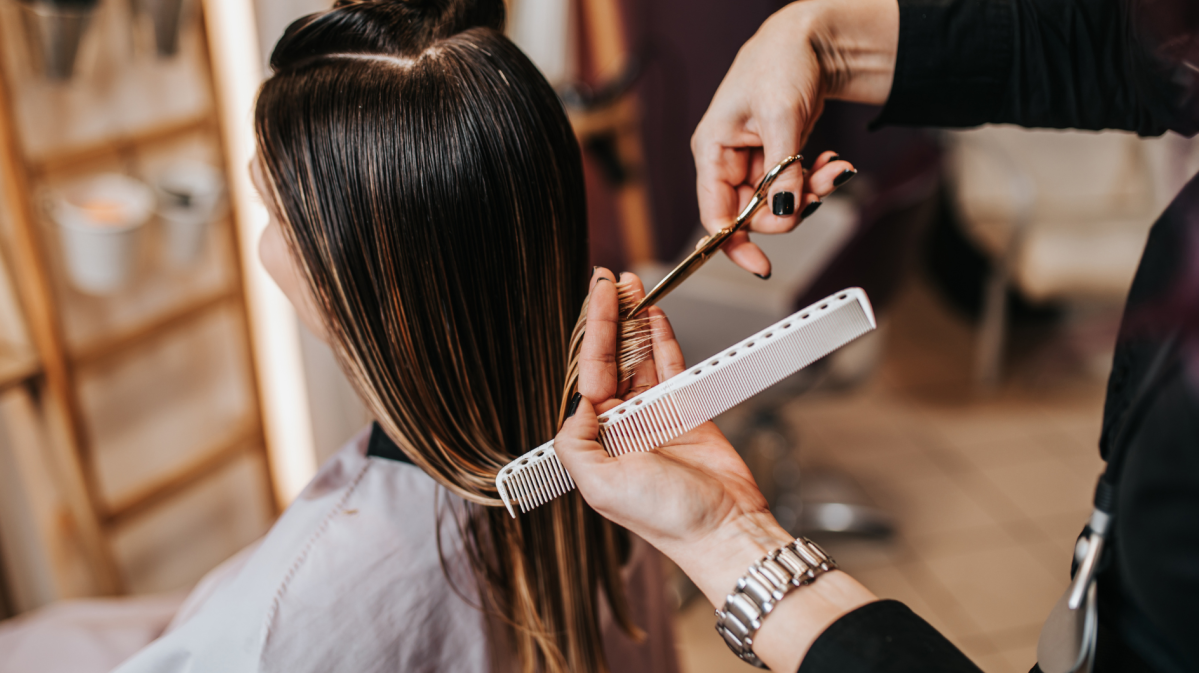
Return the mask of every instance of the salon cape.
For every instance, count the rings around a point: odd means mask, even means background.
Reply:
[[[489,634],[497,631],[495,623],[474,606],[477,592],[452,517],[444,516],[441,531],[447,570],[443,572],[435,537],[435,500],[453,507],[463,503],[436,487],[435,482],[413,464],[368,454],[368,446],[393,443],[378,429],[360,433],[324,466],[258,545],[246,550],[209,574],[193,591],[165,633],[115,670],[121,673],[238,673],[278,671],[288,673],[347,671],[362,673],[493,671],[515,670],[517,666]],[[602,615],[605,649],[612,671],[676,671],[669,611],[664,599],[660,557],[639,539],[624,575],[635,620],[647,631],[648,638],[636,644],[616,628],[609,614]],[[448,571],[461,595],[446,580]]]

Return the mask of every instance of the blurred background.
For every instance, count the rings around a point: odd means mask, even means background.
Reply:
[[[257,263],[255,243],[266,213],[250,192],[245,166],[253,151],[249,111],[271,47],[288,23],[327,4],[298,0],[0,0],[0,618],[16,618],[65,599],[141,595],[167,615],[203,574],[262,535],[321,463],[370,420],[324,346],[303,330]],[[904,600],[989,671],[1025,671],[1033,664],[1038,627],[1067,582],[1074,539],[1085,522],[1100,463],[1096,446],[1104,387],[1123,300],[1151,223],[1199,162],[1194,143],[1182,138],[988,128],[957,132],[894,129],[866,132],[876,109],[830,103],[804,154],[836,150],[861,172],[794,234],[756,238],[775,262],[773,277],[765,282],[718,258],[664,302],[691,363],[847,285],[865,287],[880,319],[879,330],[718,419],[750,465],[783,525],[823,542],[842,565],[880,595]],[[509,32],[559,90],[585,152],[593,263],[640,272],[648,284],[665,274],[700,235],[689,137],[739,47],[780,3],[762,0],[510,0]],[[688,673],[745,670],[712,632],[711,607],[676,573],[680,654]]]

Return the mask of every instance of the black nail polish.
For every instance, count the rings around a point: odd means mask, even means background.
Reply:
[[[791,215],[794,211],[795,200],[792,192],[786,191],[775,193],[773,199],[772,206],[773,214],[777,216],[786,216]]]
[[[840,187],[854,177],[857,173],[857,171],[853,169],[846,169],[835,178],[833,182],[834,187]]]
[[[833,156],[829,158],[825,165],[832,163],[841,159],[840,155],[838,154],[834,154]]]
[[[597,282],[602,281],[604,281],[615,282],[605,276],[601,276],[597,278]]]
[[[755,274],[757,273],[753,274],[761,279],[766,280],[767,280],[771,277],[772,273],[772,271],[764,275],[762,274]]]
[[[800,215],[801,219],[805,219],[809,217],[816,212],[817,209],[822,205],[822,201],[816,201],[811,203],[802,211]]]
[[[592,276],[594,276],[597,272],[599,268],[598,264],[597,266],[593,266],[593,272]]]
[[[570,418],[576,413],[582,398],[581,393],[576,392],[568,404],[566,411],[565,417]]]

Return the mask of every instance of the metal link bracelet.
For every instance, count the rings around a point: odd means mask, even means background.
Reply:
[[[750,567],[746,574],[739,579],[733,592],[727,596],[723,609],[716,610],[716,630],[739,658],[759,668],[768,668],[753,652],[753,639],[763,620],[785,596],[793,590],[812,582],[821,575],[837,568],[836,562],[820,547],[802,536],[791,543],[772,552]]]

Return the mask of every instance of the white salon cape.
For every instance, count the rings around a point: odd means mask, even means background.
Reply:
[[[163,634],[115,669],[120,673],[203,673],[458,672],[519,670],[499,638],[490,638],[496,623],[474,606],[476,589],[451,515],[442,517],[442,541],[446,567],[461,595],[446,581],[435,536],[437,501],[454,507],[462,502],[438,489],[432,479],[410,463],[367,455],[372,433],[366,429],[328,462],[262,540],[208,574],[186,599]],[[624,575],[635,620],[649,636],[635,644],[604,614],[604,650],[614,673],[677,671],[670,612],[665,598],[661,558],[639,539]],[[66,647],[59,630],[58,648]]]

